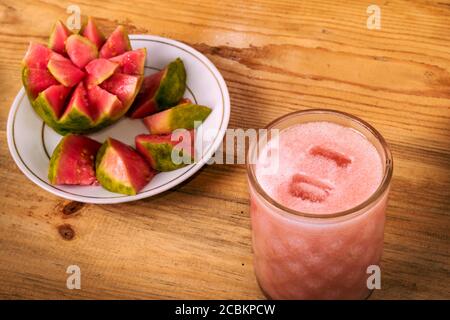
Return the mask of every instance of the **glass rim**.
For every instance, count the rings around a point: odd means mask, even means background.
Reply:
[[[351,208],[333,213],[315,213],[298,211],[285,206],[274,199],[261,187],[255,175],[255,164],[251,164],[250,157],[253,153],[254,149],[258,142],[250,146],[248,151],[246,169],[247,167],[247,175],[251,185],[256,189],[257,193],[261,195],[268,203],[280,210],[295,216],[316,219],[329,219],[349,216],[360,211],[365,208],[370,206],[378,200],[385,192],[388,188],[393,174],[393,158],[389,146],[383,137],[375,128],[365,121],[355,116],[348,113],[330,109],[308,109],[292,112],[284,115],[270,122],[264,129],[269,130],[285,120],[294,116],[305,114],[329,114],[339,116],[350,120],[356,122],[370,132],[380,143],[385,156],[385,166],[383,178],[378,187],[365,201]]]

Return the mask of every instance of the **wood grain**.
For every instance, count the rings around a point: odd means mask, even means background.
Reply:
[[[229,87],[232,103],[230,128],[260,128],[277,117],[295,110],[326,107],[355,114],[370,122],[385,136],[393,151],[395,167],[387,218],[383,262],[382,289],[372,294],[371,299],[450,299],[450,56],[450,1],[290,1],[286,0],[234,1],[136,1],[131,5],[125,1],[76,1],[84,14],[93,15],[105,31],[110,32],[117,23],[126,25],[132,33],[156,34],[185,42],[207,55],[221,71]],[[83,205],[57,198],[31,183],[14,164],[6,144],[6,124],[9,107],[20,87],[20,62],[30,40],[45,42],[55,18],[66,19],[66,6],[74,1],[24,1],[0,0],[0,139],[0,298],[224,298],[263,299],[253,274],[248,199],[245,167],[236,165],[209,165],[183,185],[156,197],[121,205]],[[82,271],[82,290],[68,290],[65,286],[67,265],[78,264]],[[373,2],[381,7],[381,30],[368,30],[366,8]]]

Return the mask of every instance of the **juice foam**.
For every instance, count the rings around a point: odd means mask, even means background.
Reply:
[[[373,194],[382,181],[383,169],[381,157],[372,143],[356,130],[333,123],[327,122],[310,122],[292,126],[280,132],[278,148],[275,144],[276,140],[270,141],[261,152],[256,165],[256,176],[259,183],[269,196],[286,207],[302,212],[327,214],[343,211],[361,204]],[[263,170],[268,163],[279,160],[278,170]]]

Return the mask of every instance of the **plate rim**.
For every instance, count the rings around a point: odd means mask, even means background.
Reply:
[[[76,201],[87,203],[102,204],[109,204],[129,202],[151,197],[164,192],[187,180],[203,167],[217,150],[222,142],[225,134],[228,127],[230,115],[230,100],[228,88],[223,77],[216,67],[207,57],[197,50],[179,41],[159,36],[153,35],[134,34],[129,36],[130,41],[147,41],[160,42],[165,44],[169,44],[189,53],[202,62],[209,70],[216,79],[223,97],[223,113],[222,122],[215,139],[211,144],[209,150],[203,155],[199,161],[191,165],[192,167],[185,172],[168,183],[154,189],[142,192],[131,196],[125,195],[108,198],[93,198],[72,194],[60,189],[55,189],[50,185],[43,183],[39,177],[35,176],[26,165],[17,152],[13,137],[13,132],[15,116],[19,103],[26,94],[23,85],[15,97],[9,111],[7,122],[7,137],[8,147],[11,155],[16,164],[25,176],[34,183],[48,192],[66,199]]]

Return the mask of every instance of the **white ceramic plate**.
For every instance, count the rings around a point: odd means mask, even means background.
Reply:
[[[20,169],[29,179],[44,189],[54,194],[68,199],[82,202],[103,204],[133,201],[155,195],[174,187],[194,174],[205,164],[220,145],[228,125],[230,110],[229,94],[225,82],[217,69],[204,55],[192,48],[180,42],[156,36],[140,35],[130,35],[133,49],[147,47],[146,75],[161,69],[171,61],[178,57],[182,59],[185,65],[187,73],[187,89],[184,96],[190,98],[193,102],[211,107],[212,112],[199,129],[208,135],[197,134],[196,141],[196,146],[202,146],[196,163],[174,171],[157,174],[153,180],[135,196],[128,196],[109,192],[100,186],[56,186],[49,183],[47,176],[49,159],[61,136],[48,127],[33,110],[23,88],[15,98],[8,117],[7,130],[8,145],[13,158]],[[132,120],[128,118],[123,118],[117,123],[99,132],[88,135],[101,143],[106,137],[112,137],[130,145],[134,146],[134,137],[139,134],[148,132],[141,120]]]

